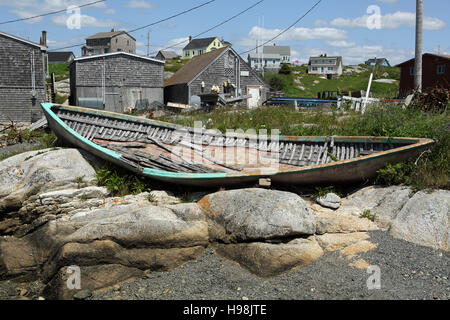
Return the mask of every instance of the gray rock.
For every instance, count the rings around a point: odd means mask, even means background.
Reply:
[[[218,239],[229,242],[268,239],[314,234],[316,230],[316,224],[315,217],[303,199],[294,193],[253,188],[218,192],[207,196],[197,202],[210,221],[210,236],[214,239]]]
[[[301,267],[305,267],[321,257],[324,254],[322,249],[312,236],[310,239],[296,239],[285,244],[275,244],[259,242],[232,244],[219,244],[215,246],[215,251],[218,255],[236,262],[257,276],[264,278],[274,277]]]
[[[340,207],[341,203],[341,198],[337,195],[333,193],[328,193],[326,196],[322,197],[318,197],[316,200],[318,203],[324,207],[325,207],[333,209],[337,209]]]
[[[74,180],[79,177],[83,177],[83,181],[87,183],[92,183],[95,179],[96,174],[94,170],[91,166],[82,156],[78,150],[74,149],[47,149],[45,150],[28,152],[12,157],[0,162],[0,213],[9,210],[19,209],[24,201],[29,197],[38,193],[67,186],[78,187]]]
[[[403,186],[395,186],[387,187],[371,186],[359,190],[346,198],[342,199],[341,207],[335,212],[344,215],[359,215],[366,210],[370,210],[371,213],[376,215],[375,221],[381,228],[388,228],[391,224],[393,220],[414,193],[414,192],[411,188]]]
[[[396,217],[392,224],[390,232],[392,236],[421,245],[449,251],[450,247],[450,240],[449,236],[450,232],[450,191],[442,190],[438,190],[431,193],[427,193],[423,191],[416,193],[406,204]]]
[[[84,289],[76,293],[73,297],[76,300],[85,300],[92,296],[92,292],[88,289]]]

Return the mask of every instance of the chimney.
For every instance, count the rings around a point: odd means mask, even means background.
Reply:
[[[111,32],[115,32],[113,27],[111,30]]]
[[[189,36],[189,42],[193,41],[192,40],[192,36]]]
[[[42,31],[42,35],[41,40],[43,46],[47,46],[47,39],[46,37],[47,33],[46,31]]]

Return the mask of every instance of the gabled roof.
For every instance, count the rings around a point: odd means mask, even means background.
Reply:
[[[98,59],[98,58],[114,56],[121,55],[133,57],[158,63],[165,64],[165,62],[163,61],[152,58],[147,57],[129,53],[122,51],[118,52],[117,52],[102,54],[89,56],[79,57],[73,60],[73,62],[88,60],[93,59]]]
[[[165,87],[174,85],[185,84],[189,85],[193,81],[215,61],[224,54],[229,51],[233,52],[242,62],[243,64],[247,64],[236,52],[232,47],[228,46],[228,47],[221,48],[195,57],[190,60],[176,73],[172,77],[166,81],[164,85]],[[263,80],[250,68],[249,71],[255,75],[257,79],[259,79],[262,84],[265,84]]]
[[[172,51],[167,51],[161,50],[157,53],[160,54],[166,59],[170,59],[177,58],[178,56],[178,54],[176,52]]]
[[[88,40],[99,39],[108,38],[112,38],[116,36],[124,33],[131,37],[132,39],[136,40],[136,39],[125,31],[121,30],[122,31],[103,32],[95,34],[85,39]]]
[[[67,62],[72,55],[75,59],[73,52],[49,52],[48,55],[48,59],[49,63],[54,62]]]
[[[183,50],[190,50],[194,49],[205,48],[209,46],[217,37],[209,37],[211,38],[206,38],[194,39],[186,46],[185,46]]]
[[[225,47],[220,49],[211,51],[211,52],[200,55],[193,58],[188,62],[169,79],[166,81],[165,86],[169,86],[179,84],[184,84],[188,83],[202,71],[226,50],[231,47]]]
[[[1,31],[0,30],[0,35],[2,35],[9,38],[22,42],[26,44],[34,46],[39,48],[43,51],[46,51],[47,49],[47,47],[43,45],[38,44],[24,39],[13,35],[7,34],[9,33],[5,33]]]
[[[272,54],[262,53],[264,54],[256,53],[250,53],[249,56],[250,59],[261,59],[262,56],[262,59],[270,59],[281,60],[281,55],[279,54]]]
[[[324,57],[319,56],[317,57],[310,57],[308,65],[312,65],[311,60],[314,59],[336,59],[336,63],[332,65],[334,65],[338,66],[338,65],[342,64],[342,56],[322,56]],[[314,64],[314,66],[328,66],[331,64]]]
[[[427,56],[433,56],[450,60],[450,55],[437,54],[429,53],[424,53],[422,56],[422,57]],[[412,61],[415,61],[415,58],[412,58],[395,66],[395,67],[399,67],[403,65]]]
[[[264,46],[263,49],[263,53],[268,54],[274,54],[287,55],[291,55],[291,50],[290,46]]]

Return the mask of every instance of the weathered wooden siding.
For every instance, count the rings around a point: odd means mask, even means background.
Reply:
[[[40,118],[42,114],[40,103],[46,101],[45,88],[46,64],[46,54],[40,48],[0,34],[0,122],[8,122],[10,119],[16,122],[31,122]],[[31,52],[34,52],[35,82],[36,95],[33,99],[32,92]]]
[[[212,86],[217,85],[220,89],[220,93],[224,93],[224,88],[223,83],[229,81],[237,87],[237,72],[238,62],[240,65],[240,71],[248,72],[248,76],[240,76],[240,86],[242,94],[245,95],[247,90],[247,86],[262,86],[263,88],[261,97],[264,101],[269,90],[268,86],[255,74],[244,60],[239,57],[236,61],[236,56],[230,49],[223,54],[200,74],[189,86],[190,98],[194,95],[198,95],[202,93],[202,82],[205,83],[204,93],[209,93]]]
[[[164,64],[157,62],[143,59],[123,54],[118,55],[102,56],[95,57],[85,60],[78,60],[73,62],[70,67],[72,92],[72,103],[76,103],[79,98],[103,98],[102,93],[102,84],[103,64],[105,68],[105,86],[106,100],[105,110],[117,112],[123,112],[126,107],[130,107],[135,105],[136,99],[148,99],[149,103],[155,101],[163,103],[163,82]]]

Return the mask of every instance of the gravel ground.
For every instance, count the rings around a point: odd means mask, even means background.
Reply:
[[[379,245],[376,249],[359,255],[359,258],[365,259],[369,264],[379,266],[381,271],[381,290],[368,290],[366,282],[370,275],[364,270],[348,267],[349,260],[340,257],[337,252],[327,254],[309,266],[269,280],[260,279],[237,265],[214,255],[212,250],[208,249],[200,259],[188,263],[180,268],[165,272],[151,272],[145,278],[124,284],[115,288],[93,294],[90,299],[139,300],[230,300],[253,300],[348,299],[431,299],[450,300],[450,284],[448,279],[450,271],[450,253],[419,246],[393,238],[387,232],[377,231],[371,233],[371,242]],[[13,298],[5,287],[5,282],[0,282],[0,299]],[[28,296],[37,298],[38,292],[30,292]]]

